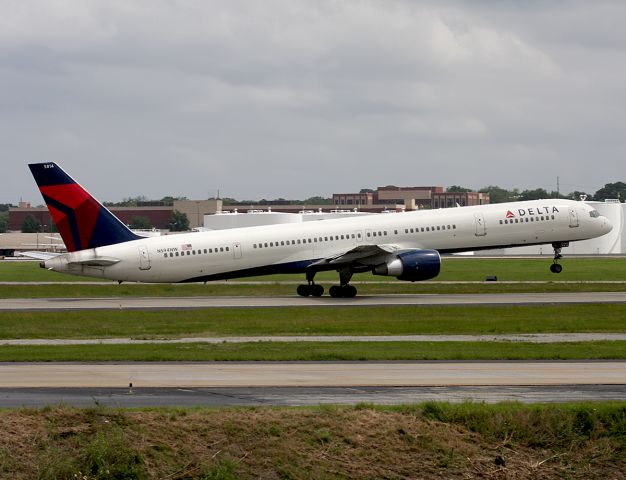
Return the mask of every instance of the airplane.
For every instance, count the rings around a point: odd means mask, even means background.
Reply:
[[[610,221],[584,202],[561,199],[549,199],[419,211],[288,224],[283,224],[189,233],[147,238],[135,234],[55,163],[49,162],[28,165],[67,248],[67,253],[28,252],[28,256],[40,259],[42,268],[70,274],[127,282],[168,283],[203,282],[269,274],[290,273],[305,274],[306,282],[297,287],[297,295],[321,297],[325,289],[314,281],[316,273],[322,271],[338,271],[340,284],[329,287],[330,297],[356,297],[357,289],[349,283],[354,273],[366,272],[412,282],[435,278],[440,272],[442,254],[552,243],[554,256],[550,271],[561,273],[561,249],[573,241],[599,237],[611,231]]]

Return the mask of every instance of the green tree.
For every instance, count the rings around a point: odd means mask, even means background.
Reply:
[[[489,185],[491,186],[484,187],[479,190],[479,192],[488,193],[490,197],[490,203],[502,203],[507,202],[514,201],[518,200],[519,196],[519,192],[516,188],[510,191],[497,186]]]
[[[177,210],[173,210],[172,214],[168,223],[168,227],[170,231],[185,231],[189,230],[189,220],[186,214],[181,212]]]
[[[328,205],[332,204],[332,199],[319,196],[315,196],[307,198],[303,202],[304,204],[313,205]]]
[[[624,201],[626,198],[626,183],[622,182],[617,182],[613,183],[609,183],[599,190],[594,194],[594,199],[597,201],[603,201],[607,199],[620,199],[620,201]]]
[[[458,193],[469,192],[473,191],[472,189],[463,187],[456,185],[452,185],[446,189],[447,192],[452,193]]]
[[[24,220],[22,226],[22,233],[33,233],[42,232],[42,225],[37,219],[30,215],[28,215]]]
[[[526,190],[522,191],[519,197],[520,200],[533,200],[550,198],[550,194],[546,190],[542,188],[531,190]]]
[[[6,212],[1,212],[0,215],[0,233],[4,233],[7,231],[8,225],[8,213]]]
[[[586,196],[586,200],[592,201],[594,199],[593,195],[587,193],[582,191],[574,191],[568,194],[567,194],[565,198],[577,201],[581,199],[581,196]]]
[[[182,197],[164,196],[160,201],[164,203],[164,205],[170,206],[174,204],[174,201],[181,200],[187,200],[187,197]]]
[[[135,216],[130,219],[129,223],[129,227],[132,229],[151,229],[152,225],[150,221],[147,217],[141,216]]]

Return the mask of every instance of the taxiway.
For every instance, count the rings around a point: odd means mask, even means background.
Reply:
[[[114,297],[92,298],[50,298],[0,299],[0,311],[37,311],[115,309],[139,310],[190,309],[243,307],[287,307],[310,306],[365,306],[432,305],[522,305],[545,304],[626,303],[626,292],[588,292],[560,293],[547,293],[460,294],[409,294],[387,295],[366,295],[348,299],[342,298],[321,297],[275,296],[250,297],[238,296],[174,297]]]

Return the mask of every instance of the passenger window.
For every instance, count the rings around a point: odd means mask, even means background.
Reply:
[[[228,252],[229,251],[229,247],[227,247],[224,249]]]
[[[168,257],[167,253],[165,253],[164,256],[166,259]]]
[[[171,251],[169,254],[170,258],[174,256],[174,255]]]
[[[187,256],[190,256],[191,252],[189,251],[187,251]]]
[[[430,230],[430,228],[428,227],[426,227],[426,231],[429,232]]]
[[[180,256],[179,255],[179,252],[175,252],[176,257]]]
[[[286,242],[282,241],[280,242],[281,246],[284,246],[286,244],[284,243]]]

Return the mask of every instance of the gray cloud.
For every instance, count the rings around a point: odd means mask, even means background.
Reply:
[[[564,190],[596,190],[609,181],[624,180],[626,35],[622,27],[626,6],[617,1],[579,2],[343,1],[306,2],[289,0],[204,2],[189,0],[46,2],[4,1],[0,25],[0,139],[11,176],[1,184],[0,202],[28,199],[40,201],[25,164],[49,159],[59,162],[98,197],[114,200],[140,194],[155,197],[170,194],[201,198],[217,192],[239,198],[297,198],[387,184],[408,185],[426,184],[554,188],[557,174]]]

